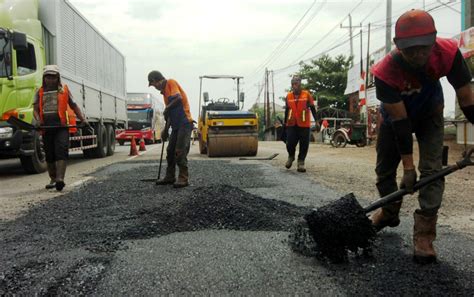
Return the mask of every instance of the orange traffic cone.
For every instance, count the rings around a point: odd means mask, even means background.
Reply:
[[[135,138],[136,137],[132,136],[130,148],[130,151],[129,156],[134,156],[139,155],[137,150]]]
[[[143,138],[144,137],[142,137],[139,144],[139,151],[146,151],[145,142]]]

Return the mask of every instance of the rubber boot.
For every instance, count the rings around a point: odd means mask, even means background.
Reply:
[[[297,165],[297,171],[300,172],[306,172],[305,165],[304,166],[304,161],[298,160]]]
[[[55,186],[57,191],[62,191],[65,185],[64,180],[66,169],[66,167],[67,165],[65,160],[60,160],[56,161],[56,182]]]
[[[56,166],[54,162],[49,163],[48,161],[47,166],[47,168],[50,179],[50,183],[45,186],[46,189],[51,189],[55,188],[56,180]]]
[[[285,166],[287,169],[291,168],[292,165],[295,159],[294,156],[289,156],[287,162],[286,161]]]
[[[186,166],[179,166],[179,173],[177,182],[175,182],[173,186],[176,188],[180,188],[185,187],[189,185],[188,180],[188,167]]]
[[[168,166],[167,168],[165,177],[156,181],[156,185],[166,185],[175,183],[176,180],[175,175],[175,166]]]
[[[433,246],[433,242],[436,238],[436,233],[437,215],[433,216],[424,216],[415,212],[414,215],[414,231],[413,235],[414,249],[414,261],[421,264],[427,264],[431,263],[436,262],[436,253]]]
[[[379,231],[386,227],[395,227],[400,224],[399,213],[402,203],[402,201],[397,201],[387,206],[380,208],[373,212],[369,218],[372,222],[372,226],[378,231]]]

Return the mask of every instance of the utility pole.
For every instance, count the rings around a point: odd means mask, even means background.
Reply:
[[[352,31],[353,33],[353,28],[359,28],[362,26],[352,26],[352,19],[351,14],[348,15],[349,21],[349,26],[343,26],[341,23],[340,28],[347,28],[349,29],[350,43],[350,49],[351,61],[353,61],[354,54],[353,47],[353,36]]]
[[[392,14],[392,0],[387,0],[386,17],[386,36],[385,49],[385,53],[388,54],[391,50],[391,28],[392,24],[391,20]]]
[[[267,124],[266,115],[267,117],[267,110],[266,112],[267,106],[267,91],[266,93],[267,87],[267,68],[265,68],[264,83],[264,93],[263,110],[263,123],[264,129],[266,128]]]
[[[272,79],[272,100],[273,106],[272,119],[275,120],[276,116],[275,99],[274,81],[274,73],[272,69],[271,73]]]
[[[270,88],[268,78],[268,74],[270,73],[266,67],[265,69],[265,94],[267,98],[266,104],[267,106],[266,110],[267,112],[265,116],[266,118],[265,124],[265,128],[271,127],[270,126]]]

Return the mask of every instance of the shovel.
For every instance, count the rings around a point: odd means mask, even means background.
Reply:
[[[10,116],[7,120],[7,122],[19,128],[20,129],[28,131],[38,130],[49,129],[68,128],[75,128],[79,126],[37,126],[33,125],[21,120],[16,117],[12,116]]]
[[[405,189],[401,189],[377,200],[364,208],[358,202],[355,196],[351,193],[325,206],[313,210],[304,217],[309,229],[309,233],[314,239],[317,251],[333,260],[338,261],[346,257],[348,250],[356,252],[360,248],[364,249],[369,247],[375,237],[376,232],[367,216],[368,213],[393,202],[398,201],[404,196],[410,193]],[[448,175],[458,170],[474,164],[472,157],[474,149],[471,149],[464,154],[464,158],[453,165],[447,167],[438,172],[420,180],[414,185],[414,191],[416,191],[432,182]]]
[[[166,141],[162,140],[162,145],[160,159],[159,165],[158,174],[156,179],[151,178],[147,179],[142,179],[139,181],[150,182],[156,182],[160,179],[162,164],[164,150],[165,144]],[[169,124],[167,120],[165,123],[165,130],[168,130],[169,128]]]

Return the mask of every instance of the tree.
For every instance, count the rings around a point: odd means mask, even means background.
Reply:
[[[313,60],[308,64],[301,62],[300,65],[300,70],[296,73],[308,82],[302,85],[302,87],[311,91],[318,100],[318,108],[330,107],[347,110],[348,108],[348,97],[343,94],[346,87],[347,79],[347,73],[351,65],[351,58],[343,55],[336,56],[334,59],[328,55],[324,55],[318,59]]]

